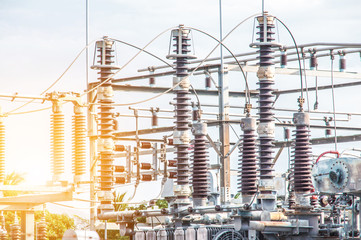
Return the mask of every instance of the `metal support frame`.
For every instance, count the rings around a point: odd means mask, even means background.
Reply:
[[[229,101],[229,91],[228,72],[228,68],[225,64],[223,68],[218,70],[218,80],[219,110],[219,116],[218,118],[220,122],[219,127],[219,138],[221,143],[223,143],[220,148],[220,161],[221,167],[220,174],[221,200],[221,204],[224,204],[230,201],[230,157],[225,155],[230,151],[229,126],[229,110],[230,106]]]
[[[34,240],[34,211],[30,210],[31,211],[21,211],[21,216],[20,214],[21,220],[21,231],[24,233],[21,238],[23,240]]]
[[[95,186],[96,182],[96,178],[97,148],[97,143],[96,138],[89,138],[89,148],[90,182],[90,230],[93,231],[95,230],[96,211],[95,207],[96,197]],[[95,116],[95,105],[89,105],[87,113],[88,123],[88,136],[96,136],[97,132]],[[96,91],[90,91],[87,96],[87,102],[93,102],[96,95]],[[92,89],[92,84],[88,84],[88,89]]]

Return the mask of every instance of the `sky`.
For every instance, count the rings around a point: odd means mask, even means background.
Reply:
[[[1,94],[13,94],[37,96],[59,77],[85,46],[85,1],[73,0],[54,1],[38,0],[0,0],[0,52],[2,58],[0,68]],[[200,29],[218,38],[219,34],[219,1],[201,0],[196,1],[184,0],[127,1],[123,0],[89,0],[89,42],[108,36],[142,47],[164,30],[182,24]],[[292,1],[282,0],[266,1],[264,8],[287,24],[299,44],[315,42],[359,42],[361,38],[359,9],[361,9],[361,2],[356,0],[341,1],[331,0],[296,0]],[[15,115],[5,118],[6,132],[6,172],[16,171],[24,173],[29,183],[39,184],[51,179],[50,170],[50,110],[36,113]],[[250,1],[222,0],[224,35],[245,18],[251,15],[261,12],[261,1]],[[82,93],[86,87],[85,54],[82,54],[59,82],[50,91],[70,91]],[[252,38],[253,20],[249,21],[239,27],[224,43],[235,53],[248,52]],[[361,112],[358,102],[359,87],[336,90],[336,109],[340,111]],[[117,75],[117,77],[137,75],[137,69],[162,63],[142,54]],[[72,106],[64,106],[66,117],[66,171],[69,181],[71,177],[71,125]],[[195,32],[192,37],[196,55],[201,59],[216,45],[214,41]],[[168,52],[170,32],[166,32],[146,49],[164,59]],[[116,44],[117,65],[123,65],[137,52],[133,49]],[[281,89],[299,87],[298,78],[281,76],[274,87]],[[279,99],[277,106],[297,109],[297,94]],[[158,106],[171,109],[168,103],[174,96],[167,96],[136,107]],[[332,110],[330,92],[322,91],[320,95],[320,110]],[[230,84],[232,89],[243,90],[244,86],[240,73],[230,73]],[[23,103],[15,101],[11,102],[0,97],[0,105],[4,113],[8,112]],[[347,64],[350,71],[360,71],[360,56],[353,54]],[[134,130],[134,122],[130,119],[120,119],[120,130]],[[135,96],[128,93],[121,93],[116,96],[117,101],[124,103],[132,101]],[[25,111],[51,106],[49,103],[33,103],[20,110]],[[291,40],[285,30],[279,27],[281,43],[291,45]],[[330,69],[329,59],[320,60],[320,69]],[[156,81],[161,86],[170,86],[172,78],[162,79]],[[314,148],[314,153],[318,154],[333,147],[329,145]],[[194,85],[200,88],[204,87],[202,77],[195,77]],[[278,167],[284,171],[287,156],[284,153]],[[360,143],[340,144],[340,148],[360,147]],[[96,81],[96,72],[89,69],[89,81]],[[250,86],[256,88],[256,77],[250,73]],[[232,104],[244,105],[244,99],[231,99]],[[319,84],[330,84],[330,78],[319,78]],[[93,61],[94,45],[90,45],[89,62]],[[116,109],[119,113],[130,114],[129,110],[125,107]],[[236,168],[237,154],[233,154],[231,167]],[[323,136],[323,130],[312,132],[312,136]],[[140,122],[142,127],[149,127],[149,120]],[[349,125],[359,125],[359,119],[355,118]],[[310,93],[310,102],[312,106],[315,98],[314,93]],[[140,94],[139,100],[152,96],[148,94]],[[313,78],[308,78],[309,86],[316,84]],[[206,102],[216,103],[216,99],[200,99]],[[160,120],[161,124],[170,125],[171,121]],[[282,131],[278,130],[276,137],[280,138]],[[239,126],[235,126],[237,133],[241,134]],[[146,81],[133,84],[147,85]],[[218,50],[211,56],[219,56]],[[236,136],[232,136],[232,141],[237,140]],[[290,112],[283,115],[292,116]],[[339,79],[335,83],[346,80]],[[295,62],[289,65],[295,67]],[[210,133],[215,134],[214,128]]]

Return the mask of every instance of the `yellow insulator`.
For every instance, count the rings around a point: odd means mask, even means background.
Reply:
[[[6,230],[1,228],[0,231],[0,240],[7,240],[8,239],[8,235]]]
[[[0,219],[0,226],[1,224],[0,231],[0,240],[6,240],[8,239],[8,235],[5,227],[5,218],[3,214],[3,212],[1,212]]]
[[[61,112],[56,112],[51,115],[51,142],[52,160],[51,164],[53,177],[53,181],[60,181],[64,172],[64,118],[64,114]]]
[[[3,119],[0,119],[0,182],[1,184],[4,180],[5,176],[5,126],[3,122]]]
[[[75,107],[74,110],[75,114],[73,117],[73,172],[75,176],[76,181],[80,180],[81,176],[85,174],[86,170],[86,137],[87,133],[86,122],[86,117],[82,111],[80,107]]]
[[[37,240],[46,240],[47,238],[47,224],[45,220],[45,217],[42,217],[40,222],[37,225]]]
[[[15,211],[14,224],[11,225],[11,240],[20,240],[21,238],[21,228],[19,222],[17,218],[17,215]]]

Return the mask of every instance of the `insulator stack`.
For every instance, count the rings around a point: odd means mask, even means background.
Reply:
[[[159,108],[151,108],[152,117],[151,120],[152,118],[151,123],[152,127],[157,127],[158,125],[158,116]]]
[[[206,76],[205,81],[205,86],[206,90],[209,90],[211,87],[211,77],[210,76]]]
[[[291,135],[290,133],[290,129],[286,127],[285,129],[284,127],[284,138],[285,140],[289,140]]]
[[[123,145],[115,145],[114,151],[122,152],[126,150],[125,146]]]
[[[294,145],[292,165],[293,185],[293,189],[296,195],[296,205],[301,205],[299,197],[305,194],[309,194],[313,188],[312,184],[311,175],[312,163],[310,157],[311,150],[310,152],[309,127],[309,115],[303,112],[299,112],[294,114],[294,122],[296,126]]]
[[[189,134],[190,112],[189,108],[190,104],[189,90],[190,84],[188,77],[188,59],[193,58],[189,54],[190,50],[188,50],[190,44],[188,43],[190,39],[188,36],[191,30],[183,28],[183,25],[180,25],[179,28],[172,31],[172,35],[174,42],[174,46],[175,48],[174,53],[167,56],[168,59],[175,59],[175,67],[176,73],[173,79],[173,84],[178,84],[173,91],[176,92],[175,117],[174,144],[176,149],[177,171],[177,184],[175,192],[180,203],[183,200],[187,201],[190,193],[189,182],[189,155],[188,151],[190,139]]]
[[[176,167],[176,160],[168,160],[168,167]]]
[[[14,224],[11,225],[11,240],[20,240],[21,238],[21,227],[17,218],[17,214],[15,214]]]
[[[311,195],[310,202],[311,206],[316,207],[320,206],[319,205],[318,195],[313,195],[312,197]]]
[[[288,203],[288,207],[291,209],[295,208],[296,201],[294,191],[290,191],[289,194]]]
[[[125,184],[126,182],[126,178],[124,177],[116,177],[115,179],[115,183],[118,184]]]
[[[149,79],[149,83],[150,87],[154,87],[155,85],[155,78],[154,77],[150,77]]]
[[[47,224],[45,220],[45,217],[44,216],[42,217],[40,222],[38,222],[37,227],[37,240],[46,240],[47,238]]]
[[[74,106],[73,127],[73,173],[75,176],[75,182],[80,181],[82,176],[86,173],[86,138],[87,132],[86,121],[86,117],[83,111],[83,108],[78,106]]]
[[[281,68],[285,68],[287,65],[287,55],[286,51],[281,51],[281,57],[280,61],[281,65]]]
[[[0,182],[1,184],[4,180],[5,176],[5,126],[3,121],[3,117],[0,117]]]
[[[345,54],[340,53],[339,66],[339,70],[340,72],[344,72],[346,69],[346,63]]]
[[[115,166],[115,170],[114,171],[118,173],[126,172],[125,171],[125,166],[120,165],[116,165],[118,166]]]
[[[261,194],[271,194],[273,187],[273,158],[274,126],[273,112],[272,112],[274,100],[272,85],[274,84],[274,77],[275,71],[273,59],[274,50],[271,48],[275,46],[275,44],[271,42],[275,39],[273,38],[274,32],[274,17],[270,16],[266,14],[257,18],[259,25],[258,39],[260,42],[254,45],[259,46],[259,69],[257,73],[259,80],[259,98],[258,103],[259,113],[258,111],[259,119],[258,133],[259,135],[259,159],[260,181],[259,185]],[[266,24],[266,30],[264,24],[264,17]],[[267,36],[264,36],[265,30]]]
[[[332,132],[331,129],[326,129],[325,132],[325,136],[327,137],[331,136]]]
[[[237,182],[238,188],[238,192],[242,193],[243,203],[249,203],[250,197],[252,198],[257,191],[257,168],[256,141],[256,133],[255,135],[256,127],[256,119],[250,117],[242,118],[241,125],[243,131],[243,135],[242,144],[240,148],[240,159],[238,165],[238,177]]]
[[[1,212],[0,219],[1,228],[0,229],[0,240],[6,240],[8,239],[8,235],[5,227],[5,218],[3,214],[3,212]]]
[[[142,174],[141,176],[141,180],[144,181],[152,181],[152,175],[150,174]]]
[[[152,167],[151,163],[140,163],[141,166],[139,167],[143,170],[151,170],[152,168]]]
[[[173,172],[169,171],[169,175],[168,178],[172,179],[176,179],[177,178],[176,174],[177,176],[177,172]]]
[[[0,231],[0,240],[7,240],[8,239],[8,235],[6,229],[5,228],[1,228]]]
[[[209,191],[208,170],[208,156],[207,141],[206,137],[207,133],[207,127],[206,123],[197,122],[193,124],[194,143],[193,160],[192,184],[193,188],[193,206],[205,206],[207,199]]]
[[[113,51],[112,47],[114,42],[104,37],[104,39],[96,43],[98,53],[99,52],[97,65],[91,67],[100,70],[98,80],[103,84],[97,89],[98,104],[99,102],[98,124],[99,136],[98,143],[100,174],[100,195],[99,195],[101,204],[100,208],[103,210],[110,210],[114,209],[111,204],[113,197],[112,193],[113,183],[113,174],[114,168],[113,164],[114,160],[114,145],[113,135],[114,131],[113,110],[113,96],[112,79],[113,69],[117,69],[117,67],[113,66]]]
[[[317,65],[318,65],[317,61],[317,57],[315,52],[313,52],[312,54],[311,52],[310,63],[310,70],[312,70],[316,69]]]
[[[140,148],[143,149],[148,149],[152,148],[152,144],[149,142],[140,142]]]
[[[53,113],[51,116],[51,142],[52,160],[51,164],[53,177],[53,181],[56,182],[62,180],[62,176],[64,172],[64,144],[65,139],[64,124],[64,115],[61,108],[57,103],[53,103]]]
[[[192,120],[193,122],[197,122],[201,120],[201,111],[197,105],[195,104],[193,104],[192,111]]]

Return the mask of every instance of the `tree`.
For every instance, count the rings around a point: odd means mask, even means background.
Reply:
[[[24,174],[13,171],[9,174],[6,175],[4,181],[3,185],[17,185],[22,183],[25,181]],[[3,195],[4,197],[15,196],[19,195],[19,193],[18,191],[14,191],[10,190],[8,191],[3,191]]]
[[[58,214],[50,213],[50,212],[46,210],[45,213],[45,220],[47,224],[47,236],[49,240],[55,240],[62,239],[63,234],[64,234],[67,229],[74,229],[75,227],[74,219],[64,214]],[[36,211],[35,214],[35,222],[39,222],[44,213],[41,211]]]
[[[163,199],[158,199],[155,204],[157,205],[159,209],[168,208],[168,204],[167,200]]]
[[[64,232],[68,229],[75,229],[74,219],[64,214],[57,214],[51,213],[46,210],[45,213],[45,220],[47,224],[47,236],[49,240],[55,240],[62,239]],[[24,174],[18,173],[14,171],[6,175],[4,181],[4,185],[17,185],[23,183],[25,179]],[[10,233],[10,226],[14,223],[15,213],[14,211],[4,211],[5,223],[5,227],[8,233]],[[17,191],[3,191],[3,197],[13,196],[17,196],[21,193]],[[39,222],[44,213],[43,211],[36,211],[34,214],[35,222]],[[19,223],[21,220],[18,215]]]
[[[123,202],[124,200],[124,198],[126,194],[126,192],[122,193],[119,193],[113,192],[114,196],[114,201],[115,203],[119,202]],[[114,206],[115,211],[122,211],[126,210],[127,206],[127,204],[113,204]]]

